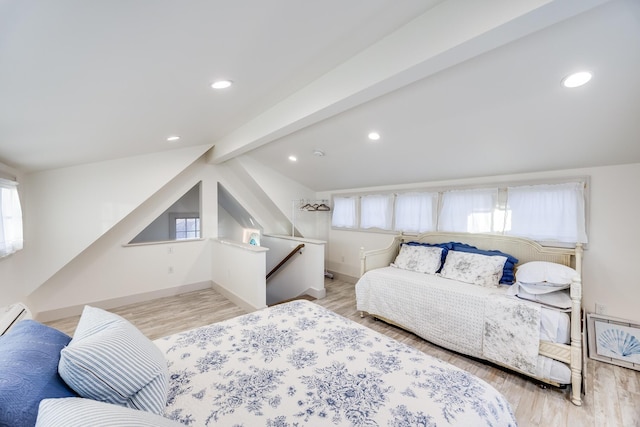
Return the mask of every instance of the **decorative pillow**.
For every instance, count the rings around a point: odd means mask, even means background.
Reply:
[[[183,425],[162,416],[143,411],[131,409],[103,402],[80,398],[66,398],[62,399],[48,399],[41,401],[35,427],[84,427],[88,426],[97,427],[117,426],[138,427],[178,427]]]
[[[472,253],[453,251],[449,251],[444,265],[440,274],[444,277],[455,280],[467,283],[475,284],[487,287],[497,287],[507,258],[502,256],[490,256]]]
[[[73,339],[66,348],[62,350],[58,370],[64,381],[82,397],[107,402],[160,414],[165,409],[168,386],[168,371],[167,364],[160,350],[136,328],[122,317],[94,307],[85,306]]]
[[[503,256],[507,258],[507,260],[504,265],[502,275],[499,282],[503,284],[512,284],[515,280],[514,272],[515,266],[518,262],[518,259],[509,254],[507,254],[497,250],[483,250],[471,245],[455,242],[451,242],[452,250],[463,252],[475,253],[490,256]]]
[[[440,267],[435,273],[439,273],[443,266],[447,255],[448,251],[453,249],[452,242],[444,243],[433,244],[420,242],[411,241],[402,244],[405,245],[423,246],[430,247],[438,247],[442,248]]]
[[[519,282],[528,283],[536,283],[545,282],[550,285],[566,285],[571,284],[573,278],[579,276],[578,272],[574,269],[564,265],[550,262],[540,261],[532,261],[519,266],[516,273],[516,277]]]
[[[422,273],[433,274],[440,268],[441,262],[441,256],[443,249],[439,247],[429,247],[418,245],[405,245],[401,245],[399,253],[392,265],[398,268]]]
[[[72,339],[62,332],[32,320],[21,320],[8,333],[0,337],[0,426],[7,426],[18,427],[27,426],[32,427],[36,420],[39,402],[43,399],[48,398],[78,396],[75,392],[68,387],[60,377],[57,370],[61,350]]]

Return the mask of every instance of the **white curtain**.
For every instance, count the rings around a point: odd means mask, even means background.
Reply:
[[[508,208],[511,212],[511,230],[505,230],[505,234],[527,237],[539,241],[556,241],[570,243],[587,243],[585,219],[584,183],[580,182],[573,183],[508,187]]]
[[[392,195],[388,194],[389,195],[371,195],[363,196],[361,200],[361,212],[360,227],[364,229],[371,228],[377,228],[387,230],[391,230],[392,218]]]
[[[497,200],[498,188],[484,189],[456,190],[444,192],[441,210],[438,223],[438,231],[482,233],[494,231],[493,220],[493,216]]]
[[[3,179],[0,179],[0,258],[9,255],[23,248],[22,212],[16,182]]]
[[[412,193],[406,193],[398,195],[395,202],[395,230],[403,232],[423,232],[434,230],[434,220],[433,216],[434,206],[434,200],[437,200],[437,194],[431,193],[420,193],[414,192]]]
[[[334,203],[332,218],[332,227],[351,228],[355,228],[356,224],[356,197],[335,197],[333,201]]]

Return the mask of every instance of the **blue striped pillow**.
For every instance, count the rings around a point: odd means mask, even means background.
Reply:
[[[77,398],[62,398],[58,399],[46,399],[41,401],[35,427],[84,427],[88,426],[97,427],[103,426],[142,427],[178,427],[183,425],[164,417],[144,411],[139,411],[89,399]]]
[[[161,414],[165,408],[168,388],[168,368],[163,355],[157,347],[136,328],[122,317],[94,307],[85,306],[74,336],[68,346],[61,351],[58,371],[63,380],[82,397]]]

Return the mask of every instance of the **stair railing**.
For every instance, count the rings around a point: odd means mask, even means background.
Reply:
[[[286,262],[294,256],[296,252],[298,252],[302,255],[302,250],[305,246],[305,244],[300,244],[295,248],[278,263],[266,276],[266,280],[267,280],[276,272],[283,266],[284,266]]]

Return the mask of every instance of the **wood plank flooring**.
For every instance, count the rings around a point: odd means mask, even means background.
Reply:
[[[422,351],[468,371],[488,382],[506,396],[512,406],[520,427],[560,427],[564,426],[589,427],[640,427],[640,372],[592,360],[587,361],[586,393],[581,407],[574,406],[569,399],[569,389],[541,388],[536,382],[503,369],[447,350],[427,342],[413,334],[367,316],[362,320],[356,310],[354,284],[343,281],[326,279],[325,283],[327,294],[325,298],[312,301],[341,315],[417,348]],[[181,331],[234,317],[246,312],[212,289],[208,289],[126,306],[110,310],[128,319],[150,338],[154,339]],[[72,335],[80,316],[49,322],[54,327]]]

